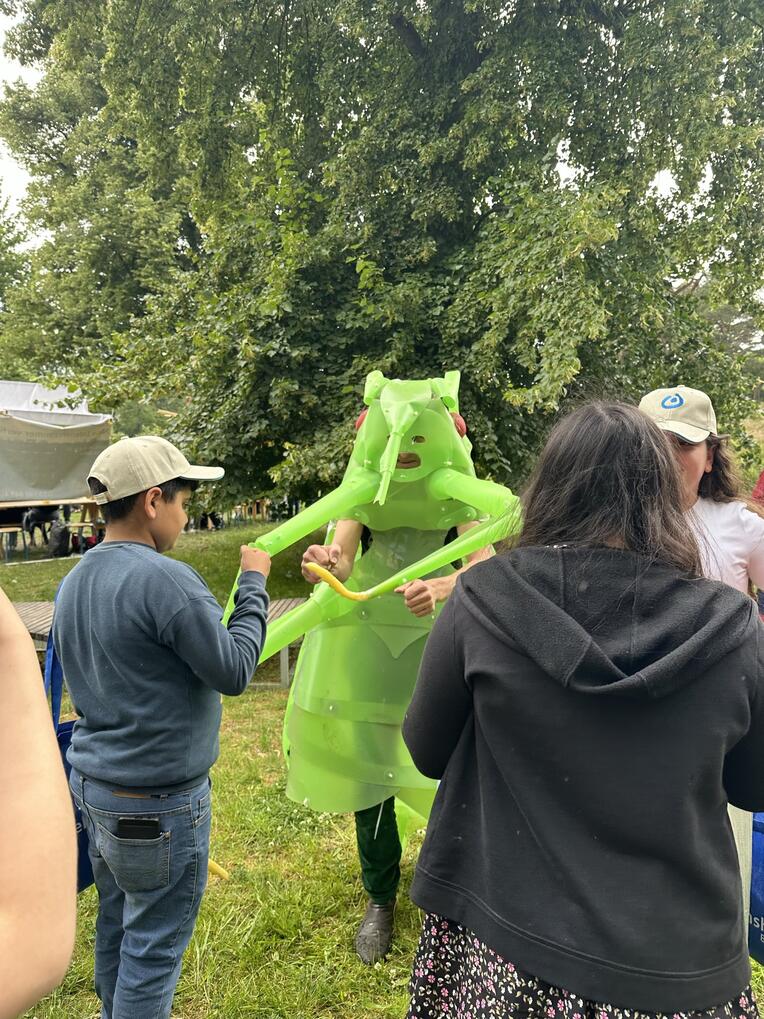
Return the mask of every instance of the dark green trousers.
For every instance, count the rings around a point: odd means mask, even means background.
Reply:
[[[357,841],[363,885],[371,900],[378,905],[384,905],[395,899],[400,878],[400,863],[402,852],[397,826],[393,797],[381,804],[355,813]]]

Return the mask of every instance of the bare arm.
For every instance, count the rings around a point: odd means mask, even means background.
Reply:
[[[306,569],[306,563],[313,562],[329,570],[343,583],[348,579],[352,570],[364,526],[355,520],[343,519],[336,524],[333,542],[329,545],[310,545],[302,557],[302,574],[309,583],[316,584],[319,579],[316,574]]]
[[[72,804],[42,685],[40,671],[31,639],[4,593],[0,590],[0,714],[5,724],[0,746],[0,772],[4,777],[0,790],[0,815],[3,819],[0,856],[0,1019],[13,1019],[62,982],[74,945],[76,910],[76,845]]]
[[[458,576],[480,561],[490,558],[493,553],[492,548],[484,547],[470,554],[462,567],[450,574],[425,580],[417,580],[401,586],[395,590],[403,595],[408,609],[415,615],[420,617],[431,615],[437,603],[447,600],[455,586]],[[462,534],[477,526],[477,521],[457,526],[457,534]]]

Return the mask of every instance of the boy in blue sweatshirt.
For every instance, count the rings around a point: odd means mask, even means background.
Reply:
[[[56,605],[52,636],[78,716],[69,753],[72,792],[84,815],[99,900],[95,954],[95,986],[102,1003],[101,1019],[168,1019],[184,953],[192,933],[206,882],[211,818],[210,768],[218,756],[221,696],[243,694],[253,674],[265,639],[268,598],[264,585],[271,565],[268,554],[242,546],[241,577],[235,610],[226,628],[221,624],[222,610],[200,576],[187,565],[160,555],[172,548],[187,521],[185,504],[200,481],[220,479],[223,469],[192,466],[178,449],[160,437],[140,436],[115,442],[96,459],[87,482],[106,519],[105,541],[88,553],[64,581]]]

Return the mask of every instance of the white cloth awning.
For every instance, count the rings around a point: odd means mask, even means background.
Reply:
[[[63,387],[51,391],[38,384],[0,380],[0,501],[72,500],[88,495],[87,478],[89,470],[98,454],[110,444],[111,418],[107,415],[91,414],[85,401],[79,393],[71,393]]]

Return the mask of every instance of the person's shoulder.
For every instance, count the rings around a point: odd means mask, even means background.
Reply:
[[[513,574],[514,570],[509,554],[499,553],[477,562],[458,576],[451,598],[453,602],[452,611],[458,615],[465,608],[469,611],[476,599],[481,600],[494,594],[503,592],[506,586],[508,572]]]
[[[716,502],[704,499],[699,501],[702,506],[705,519],[713,529],[720,533],[729,535],[732,540],[742,541],[749,553],[764,542],[764,517],[742,500],[737,499],[726,502]]]
[[[200,575],[188,564],[169,557],[144,544],[124,542],[103,543],[87,553],[86,560],[91,557],[89,566],[107,569],[113,566],[130,575],[131,582],[143,582],[154,587],[170,587],[186,593],[191,597],[207,590],[206,584]],[[94,558],[94,553],[100,554],[98,559]]]
[[[167,583],[176,586],[191,597],[197,596],[201,593],[208,590],[206,583],[198,572],[186,563],[163,554],[156,553],[150,563],[150,569],[155,577],[163,577]]]
[[[712,518],[754,527],[759,527],[764,531],[764,516],[760,515],[757,511],[749,506],[747,502],[741,499],[733,499],[726,501],[717,501],[707,498],[700,498],[696,504],[696,508],[699,514],[707,518]]]
[[[76,589],[83,578],[84,574],[84,560],[75,563],[71,570],[63,577],[59,584],[56,594],[56,603],[60,604],[66,601]]]
[[[737,512],[736,506],[742,505],[736,500],[722,502],[700,496],[689,512],[702,518],[715,518],[735,516]]]
[[[744,503],[739,503],[742,525],[753,547],[760,547],[764,542],[764,516],[754,507]]]
[[[494,554],[475,563],[457,577],[457,588],[468,588],[478,586],[487,583],[491,583],[492,579],[503,573],[506,569],[506,562],[510,556],[503,554]]]
[[[719,504],[726,507],[726,513],[729,518],[737,520],[746,530],[759,535],[764,533],[764,516],[746,502],[742,500],[733,500],[727,503]]]

